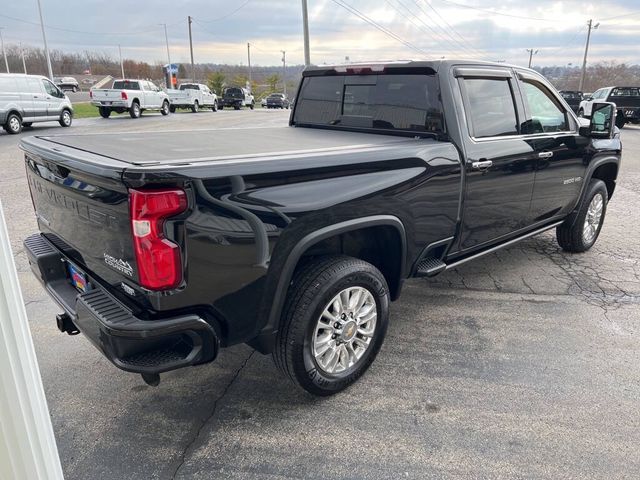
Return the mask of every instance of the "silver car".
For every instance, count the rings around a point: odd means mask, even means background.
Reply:
[[[73,108],[71,102],[64,92],[63,92],[48,79],[42,76],[18,74],[0,74],[0,124],[9,134],[17,134],[25,127],[29,127],[35,122],[58,121],[61,126],[66,127],[71,126],[73,117]]]

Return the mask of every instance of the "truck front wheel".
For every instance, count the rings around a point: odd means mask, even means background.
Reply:
[[[596,179],[592,179],[587,188],[583,202],[578,211],[569,216],[562,224],[557,227],[556,232],[557,240],[561,248],[566,251],[578,253],[587,251],[594,245],[599,235],[604,221],[608,199],[608,194],[606,186],[602,180]]]
[[[276,364],[295,384],[315,395],[326,396],[338,393],[356,381],[370,367],[383,343],[388,323],[389,309],[389,291],[385,278],[377,268],[367,262],[347,256],[329,256],[318,258],[307,263],[298,270],[289,289],[273,357]]]

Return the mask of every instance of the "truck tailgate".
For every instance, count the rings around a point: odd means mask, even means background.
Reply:
[[[67,147],[57,145],[36,137],[24,139],[21,146],[26,152],[26,172],[39,227],[42,234],[82,270],[93,273],[110,284],[119,284],[124,280],[138,280],[129,217],[128,191],[121,178],[125,165],[120,162],[79,152]]]

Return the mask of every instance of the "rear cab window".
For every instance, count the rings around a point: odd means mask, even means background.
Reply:
[[[444,133],[443,109],[440,101],[437,81],[434,75],[386,72],[382,74],[310,76],[303,79],[292,124],[298,125],[321,126],[339,129],[362,129],[392,132],[430,133],[439,135]]]
[[[113,89],[134,90],[141,90],[139,82],[135,81],[123,80],[116,80],[113,84]]]

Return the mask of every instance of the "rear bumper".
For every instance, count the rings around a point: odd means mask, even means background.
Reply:
[[[133,312],[113,296],[87,272],[89,283],[93,286],[89,292],[81,293],[69,283],[65,256],[39,233],[26,238],[24,244],[31,268],[51,296],[60,306],[79,330],[115,365],[122,370],[144,374],[156,374],[214,360],[219,349],[219,341],[214,329],[203,319],[197,315],[185,315],[158,320],[144,320],[135,316]]]
[[[114,101],[105,101],[93,100],[95,101],[91,101],[91,104],[97,107],[121,108],[129,109],[129,104],[125,101],[116,100]]]

